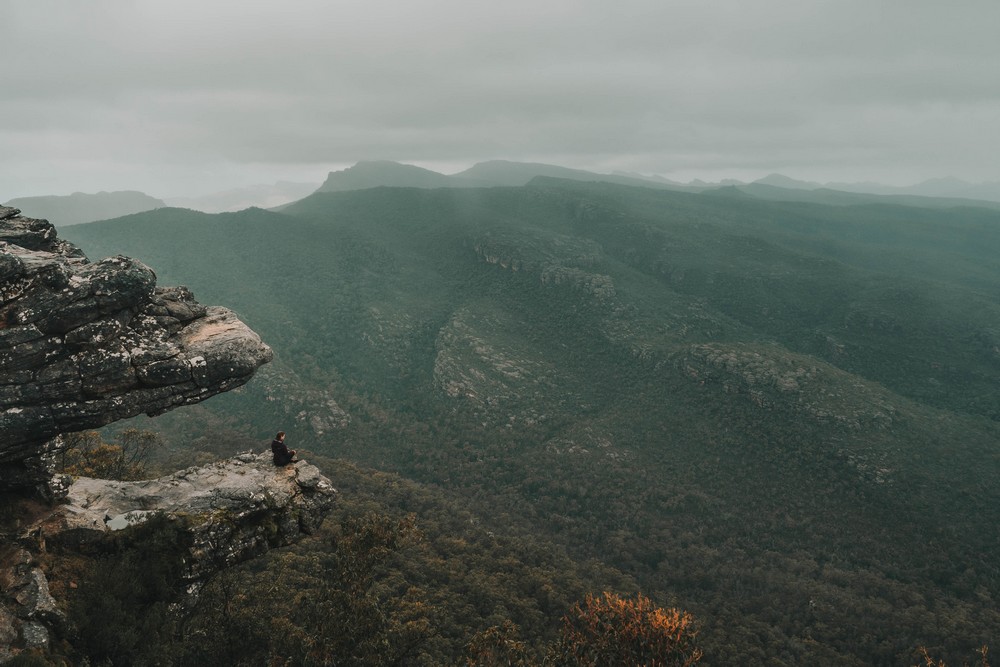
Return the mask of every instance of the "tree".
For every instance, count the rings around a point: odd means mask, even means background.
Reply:
[[[936,659],[931,656],[929,651],[924,646],[918,647],[918,654],[922,662],[915,667],[948,667],[943,659]],[[987,657],[988,653],[988,647],[984,645],[977,650],[979,657],[979,667],[990,667]],[[968,667],[968,663],[964,663],[964,667]]]
[[[82,568],[79,587],[69,598],[68,620],[76,664],[112,665],[172,664],[170,650],[177,618],[171,607],[183,596],[184,557],[189,546],[187,532],[177,521],[156,513],[143,523],[125,531],[117,531],[101,543],[99,553]]]
[[[651,667],[686,667],[697,663],[703,655],[695,643],[697,634],[693,619],[688,613],[675,609],[663,609],[655,606],[650,599],[640,594],[633,599],[624,598],[606,591],[600,598],[589,594],[583,604],[577,603],[564,618],[560,635],[550,651],[549,660],[550,664],[567,666],[640,665]]]
[[[476,634],[466,647],[467,655],[466,663],[470,667],[527,667],[532,664],[527,645],[518,638],[519,629],[512,621],[506,620],[500,625],[491,627]]]
[[[334,536],[325,545],[313,543],[312,547],[272,553],[266,560],[223,573],[202,590],[194,614],[186,620],[182,633],[183,663],[242,665],[279,664],[312,665],[369,665],[373,667],[407,664],[430,634],[427,610],[386,594],[376,585],[388,560],[420,538],[413,515],[398,519],[375,513],[344,518]]]
[[[83,431],[62,436],[64,444],[60,465],[60,471],[71,475],[127,481],[142,479],[147,476],[147,462],[150,454],[154,448],[160,445],[160,436],[155,432],[133,428],[129,428],[117,434],[114,443],[106,443],[97,431]]]

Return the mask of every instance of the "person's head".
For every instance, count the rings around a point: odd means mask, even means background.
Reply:
[[[285,432],[283,431],[279,431],[276,436],[276,440],[283,440],[285,437]]]

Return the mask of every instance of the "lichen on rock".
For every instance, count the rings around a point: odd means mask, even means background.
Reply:
[[[0,206],[0,435],[0,490],[45,486],[51,474],[52,439],[59,434],[93,428],[143,413],[153,415],[202,400],[246,383],[259,366],[271,360],[272,352],[251,329],[226,308],[201,306],[185,287],[157,287],[154,271],[137,260],[121,256],[90,262],[80,249],[58,238],[51,223],[19,216],[19,210]]]
[[[336,491],[316,467],[301,461],[292,466],[274,467],[269,455],[244,454],[207,466],[191,468],[154,480],[132,482],[52,476],[52,464],[61,442],[60,434],[97,427],[143,413],[155,415],[243,385],[273,354],[255,333],[226,308],[201,306],[185,287],[157,287],[154,271],[137,260],[120,256],[91,263],[78,248],[58,238],[51,223],[19,216],[17,208],[0,208],[0,490],[19,504],[12,523],[0,537],[0,663],[26,650],[47,651],[52,638],[64,634],[66,617],[49,590],[41,555],[109,544],[113,534],[139,540],[143,532],[128,532],[153,517],[164,517],[181,537],[184,583],[191,592],[215,572],[277,546],[290,544],[317,527],[335,500]],[[63,501],[53,507],[27,499],[36,493]],[[20,507],[34,506],[31,518]]]
[[[157,479],[132,482],[87,478],[76,478],[63,502],[21,526],[18,533],[0,541],[0,664],[26,650],[46,650],[52,637],[64,635],[68,621],[57,600],[52,596],[38,553],[46,552],[49,561],[65,553],[101,551],[118,535],[129,537],[128,530],[155,517],[164,517],[177,530],[179,554],[183,560],[182,587],[191,597],[212,574],[276,547],[288,545],[315,531],[336,500],[337,491],[315,466],[303,461],[282,468],[272,464],[270,454],[245,453],[210,465],[189,468]]]
[[[98,542],[113,532],[142,523],[151,516],[160,515],[181,522],[190,537],[189,553],[185,561],[186,577],[191,583],[203,579],[219,569],[260,554],[270,548],[288,545],[314,530],[334,503],[337,493],[330,481],[314,466],[304,461],[282,467],[274,466],[269,454],[246,453],[205,466],[189,468],[157,479],[129,482],[79,477],[73,483],[64,502],[29,531],[50,545],[70,546]]]

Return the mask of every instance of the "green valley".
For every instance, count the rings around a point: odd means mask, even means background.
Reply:
[[[441,612],[442,633],[454,641],[430,643],[425,661],[458,661],[468,636],[509,619],[534,643],[554,634],[564,602],[587,590],[641,591],[659,604],[687,609],[697,618],[707,665],[903,664],[920,644],[958,663],[1000,635],[1000,547],[995,529],[1000,513],[1000,211],[977,207],[905,206],[871,198],[837,205],[759,198],[731,187],[699,193],[540,177],[517,187],[377,188],[317,193],[274,212],[257,209],[213,215],[169,207],[60,231],[93,259],[123,253],[155,267],[160,285],[187,284],[201,301],[230,306],[274,348],[275,359],[245,388],[138,425],[163,432],[177,463],[199,451],[225,455],[235,443],[262,445],[279,429],[319,459],[336,485],[341,466],[360,496],[390,513],[413,513],[438,552],[418,558],[476,562],[476,572],[532,572],[534,584],[507,606],[495,590],[473,610]],[[463,590],[430,565],[419,587],[445,610]],[[404,563],[389,577],[397,590],[422,576]],[[440,519],[462,507],[464,523]],[[545,583],[558,570],[572,584]],[[356,467],[379,469],[366,478]]]

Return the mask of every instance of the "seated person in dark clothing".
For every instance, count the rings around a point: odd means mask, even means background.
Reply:
[[[278,432],[271,444],[271,449],[275,465],[283,466],[296,461],[294,457],[297,451],[288,449],[284,442],[285,432]]]

